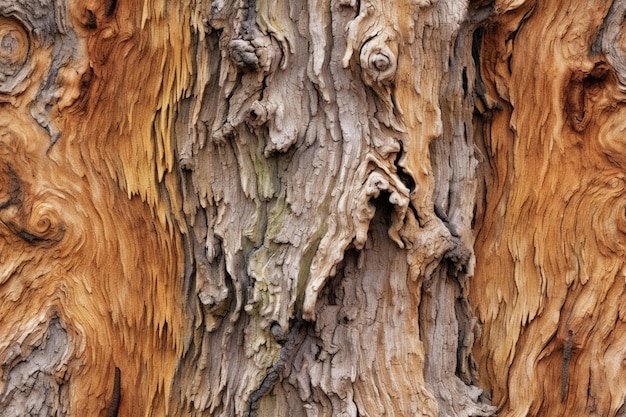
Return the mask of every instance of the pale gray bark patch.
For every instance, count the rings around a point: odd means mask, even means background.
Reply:
[[[620,82],[620,89],[626,93],[626,46],[624,42],[624,22],[626,19],[626,1],[622,0],[617,0],[612,5],[605,19],[592,48],[592,52],[605,54],[609,62],[615,69]]]
[[[7,94],[14,94],[22,91],[26,79],[31,75],[30,56],[35,46],[35,42],[42,47],[48,47],[52,42],[52,34],[57,32],[56,27],[54,3],[50,1],[37,2],[19,1],[10,1],[2,0],[0,4],[0,16],[11,19],[12,23],[10,29],[3,21],[3,37],[2,42],[12,42],[11,51],[3,51],[0,72],[0,92]],[[15,55],[18,50],[22,52],[19,57]]]
[[[67,415],[68,393],[64,378],[66,362],[66,357],[70,340],[64,326],[58,318],[53,318],[48,324],[47,329],[36,338],[31,347],[25,344],[15,345],[12,351],[12,357],[3,364],[3,381],[4,387],[0,395],[0,409],[4,417],[27,417],[63,416]]]
[[[54,0],[37,0],[33,1],[25,0],[2,0],[0,3],[0,15],[15,18],[19,20],[31,30],[36,40],[44,47],[48,46],[53,42],[55,34],[58,32],[57,19],[58,10],[65,8],[64,3],[60,4]]]

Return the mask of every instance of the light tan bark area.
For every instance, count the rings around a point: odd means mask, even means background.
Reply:
[[[499,7],[501,12],[486,28],[482,50],[482,69],[492,103],[492,118],[484,141],[490,169],[486,186],[486,207],[478,223],[476,275],[470,283],[470,299],[483,323],[483,334],[476,346],[482,383],[493,392],[493,402],[502,408],[500,416],[622,415],[626,384],[624,373],[626,317],[625,312],[626,247],[624,130],[626,126],[623,20],[626,4],[622,1],[566,2],[528,1]]]

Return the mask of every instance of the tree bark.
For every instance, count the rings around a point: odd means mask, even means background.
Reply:
[[[473,262],[471,221],[476,184],[474,147],[471,142],[472,92],[474,64],[471,52],[472,30],[487,12],[469,8],[465,2],[281,2],[214,2],[207,17],[207,32],[199,32],[198,72],[205,78],[181,105],[176,132],[184,186],[184,206],[193,253],[186,270],[196,270],[195,283],[202,304],[192,345],[177,379],[185,414],[226,416],[239,415],[347,416],[366,415],[490,415],[494,409],[482,401],[469,363],[472,317],[461,295]]]
[[[188,0],[0,0],[0,409],[5,416],[493,416],[620,415],[626,384],[621,376],[624,278],[623,145],[620,140],[626,72],[620,41],[626,2],[411,0]]]
[[[476,344],[482,384],[493,392],[493,402],[501,408],[500,416],[622,415],[626,385],[622,374],[624,355],[624,197],[624,90],[623,22],[626,5],[623,1],[579,2],[523,1],[500,5],[499,15],[485,28],[482,59],[483,78],[487,86],[490,120],[486,129],[485,150],[488,160],[485,207],[478,223],[476,276],[470,281],[470,300],[483,324],[482,339]]]

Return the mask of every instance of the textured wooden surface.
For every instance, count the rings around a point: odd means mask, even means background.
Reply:
[[[471,299],[483,324],[482,337],[476,345],[482,383],[493,391],[493,402],[502,408],[501,416],[555,416],[570,415],[607,416],[622,415],[626,383],[623,376],[625,324],[625,220],[624,131],[626,121],[623,38],[624,1],[570,2],[527,1],[501,5],[501,12],[486,29],[483,46],[482,69],[493,111],[485,139],[488,169],[486,208],[479,222],[476,275],[471,282]]]
[[[626,389],[623,371],[625,217],[624,212],[624,106],[626,95],[626,48],[622,48],[625,1],[474,0],[189,0],[0,0],[0,413],[4,416],[452,416],[505,416],[620,415]]]
[[[119,415],[164,415],[177,360],[184,350],[189,331],[188,313],[182,298],[182,240],[174,224],[170,202],[162,197],[172,159],[167,126],[159,130],[159,120],[172,118],[168,104],[180,90],[174,79],[177,68],[162,67],[170,45],[164,41],[163,21],[148,15],[145,24],[159,37],[140,32],[142,8],[128,1],[106,8],[99,2],[10,1],[0,1],[0,244],[0,364],[0,407],[4,416],[82,415],[103,417],[114,404],[115,367],[121,369]],[[164,4],[151,4],[157,11]]]
[[[198,79],[190,98],[182,103],[176,131],[184,185],[184,210],[189,222],[202,312],[192,347],[176,383],[189,403],[183,414],[199,415],[382,416],[490,415],[494,409],[479,399],[481,390],[474,385],[469,356],[472,320],[468,305],[461,303],[464,281],[473,268],[471,218],[476,187],[474,147],[465,120],[472,118],[474,62],[471,53],[472,29],[482,14],[462,1],[249,1],[213,1],[204,31],[198,28]]]

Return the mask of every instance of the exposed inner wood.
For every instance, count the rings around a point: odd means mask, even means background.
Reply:
[[[508,13],[500,15],[485,30],[481,68],[491,101],[498,103],[486,130],[486,206],[478,221],[476,276],[470,281],[470,299],[482,324],[482,336],[475,345],[482,384],[492,390],[494,403],[501,408],[500,416],[616,415],[624,402],[626,383],[622,375],[624,359],[624,280],[625,220],[624,133],[626,112],[621,51],[625,2],[621,1],[577,2],[524,1]]]

